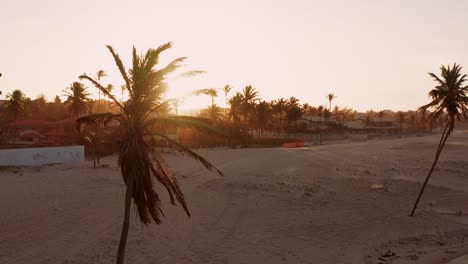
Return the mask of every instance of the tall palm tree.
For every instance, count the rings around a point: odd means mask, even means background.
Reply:
[[[326,96],[326,97],[329,102],[329,110],[331,113],[332,109],[331,104],[334,99],[336,99],[336,96],[332,93],[331,93]]]
[[[123,103],[124,92],[125,92],[127,88],[126,89],[126,85],[122,85],[120,86],[121,92],[121,101],[120,99],[121,103]]]
[[[163,138],[180,152],[200,162],[208,169],[223,174],[206,160],[194,152],[154,129],[155,126],[177,125],[196,128],[205,131],[213,131],[209,125],[202,119],[194,117],[172,116],[166,116],[161,113],[161,107],[165,108],[167,104],[163,97],[167,89],[167,76],[177,70],[185,60],[185,57],[175,59],[166,66],[156,70],[160,54],[164,51],[172,47],[172,43],[166,43],[155,49],[150,49],[144,54],[138,54],[134,46],[132,56],[132,68],[127,72],[119,56],[111,46],[107,46],[125,82],[129,95],[129,100],[124,104],[119,103],[117,99],[95,80],[85,74],[79,77],[89,81],[110,98],[120,111],[115,117],[120,123],[120,146],[118,162],[126,187],[125,204],[125,212],[117,259],[118,264],[123,264],[130,219],[131,205],[133,201],[140,220],[143,224],[148,225],[153,221],[158,224],[162,222],[160,218],[162,214],[159,196],[154,188],[152,175],[166,188],[172,203],[176,205],[176,200],[184,208],[186,213],[190,215],[184,196],[174,175],[168,164],[161,155],[153,151],[152,143],[155,135]]]
[[[67,97],[64,103],[67,110],[74,120],[81,115],[87,114],[89,110],[89,96],[90,94],[86,92],[86,87],[82,83],[78,82],[73,82],[70,87],[63,91],[64,93],[63,95]]]
[[[400,130],[400,134],[402,132],[403,124],[405,120],[406,116],[406,114],[402,111],[398,111],[396,116],[396,120],[399,125]]]
[[[15,90],[11,93],[7,94],[6,98],[7,100],[4,107],[7,116],[14,120],[14,125],[13,142],[14,144],[16,140],[17,122],[20,118],[25,116],[27,113],[26,101],[26,97],[22,91],[20,90]]]
[[[225,117],[227,117],[227,112],[228,96],[229,92],[233,89],[232,88],[230,85],[225,85],[223,89],[223,90],[225,97]]]
[[[290,97],[287,104],[286,119],[287,117],[288,124],[291,128],[291,124],[294,123],[294,132],[296,135],[297,131],[297,120],[301,117],[303,113],[301,108],[299,104],[299,100],[298,99],[294,97]]]
[[[364,123],[365,123],[366,131],[368,134],[369,132],[369,127],[371,126],[373,117],[374,117],[375,113],[372,109],[367,111],[366,111]]]
[[[382,109],[381,111],[378,112],[377,115],[380,121],[380,125],[383,126],[382,121],[383,117],[385,113]]]
[[[243,96],[241,93],[237,92],[234,96],[230,98],[228,104],[229,102],[230,107],[228,116],[232,119],[232,123],[236,128],[238,126],[241,120],[242,112],[242,108]]]
[[[109,84],[105,87],[106,89],[109,93],[113,93],[112,92],[114,88],[115,87],[111,84]],[[106,111],[110,110],[108,108],[108,104],[106,100],[105,108],[106,106]]]
[[[96,74],[97,79],[99,84],[100,84],[101,78],[106,77],[107,75],[103,70],[99,70]],[[101,98],[101,90],[98,90],[98,107],[97,112],[99,113],[101,109],[100,110]]]
[[[243,97],[242,108],[242,113],[244,118],[247,122],[251,129],[253,128],[255,121],[254,115],[255,109],[255,103],[261,98],[258,98],[258,92],[250,85],[249,85],[244,88],[242,93]]]
[[[321,146],[322,142],[322,117],[324,113],[324,109],[327,108],[323,106],[319,106],[317,109],[317,110],[319,117],[319,143]]]
[[[275,115],[276,114],[277,116],[279,121],[278,128],[278,136],[281,132],[282,128],[282,117],[287,108],[286,103],[287,105],[287,101],[283,98],[281,98],[279,99],[274,101],[274,103],[272,109]]]
[[[220,107],[218,105],[214,104],[215,105],[212,105],[207,108],[208,118],[212,120],[212,121],[216,121],[220,120],[222,115],[222,111]]]
[[[214,105],[214,98],[218,96],[218,93],[216,89],[214,88],[207,88],[203,89],[197,90],[192,93],[195,95],[206,95],[211,97],[211,105]]]
[[[453,131],[455,126],[455,120],[468,119],[468,85],[464,85],[467,75],[461,73],[462,66],[455,64],[452,67],[448,66],[441,66],[441,77],[439,77],[433,73],[428,73],[438,84],[428,93],[432,100],[431,102],[419,108],[421,110],[432,108],[435,110],[429,116],[430,119],[435,120],[446,113],[444,120],[445,124],[433,163],[416,200],[410,215],[413,216],[422,195],[436,165],[442,150],[448,138]]]
[[[256,126],[260,131],[260,134],[263,134],[263,131],[267,129],[270,123],[271,119],[271,110],[270,105],[267,101],[262,101],[257,104],[255,108]]]

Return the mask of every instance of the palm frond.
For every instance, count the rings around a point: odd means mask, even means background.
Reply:
[[[193,71],[188,71],[178,75],[177,77],[191,77],[200,75],[205,74],[206,74],[206,71],[198,70],[191,70]]]
[[[156,164],[156,169],[153,165],[151,168],[153,174],[157,179],[166,189],[169,195],[172,204],[176,205],[175,201],[177,198],[178,203],[183,207],[188,216],[191,216],[184,196],[182,192],[176,177],[174,176],[174,172],[170,166],[160,154],[152,152],[153,158],[154,163]]]
[[[131,96],[133,96],[133,92],[130,85],[130,80],[126,72],[124,65],[119,56],[110,45],[108,45],[106,46],[111,53],[120,72],[124,80],[128,90]]]
[[[75,121],[76,123],[76,128],[81,131],[81,127],[85,125],[92,125],[101,124],[106,125],[113,120],[119,120],[120,114],[106,113],[98,113],[90,115],[89,115],[79,118]]]

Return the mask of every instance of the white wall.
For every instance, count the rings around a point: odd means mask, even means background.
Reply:
[[[69,164],[74,164],[84,162],[84,146],[63,146],[61,147],[54,147],[32,148],[10,149],[0,149],[0,166],[37,166],[41,165],[58,163]]]

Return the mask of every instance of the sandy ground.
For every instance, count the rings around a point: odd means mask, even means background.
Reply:
[[[319,263],[393,264],[414,263],[441,264],[468,253],[468,133],[458,132],[450,138],[415,217],[411,218],[407,216],[416,194],[432,160],[438,140],[436,136],[417,137],[320,146],[300,149],[224,149],[199,151],[222,170],[227,176],[221,177],[208,173],[195,163],[171,153],[166,155],[176,167],[193,216],[188,219],[180,207],[169,206],[166,193],[162,191],[166,217],[162,225],[142,226],[133,216],[128,242],[126,263]],[[114,263],[123,215],[124,187],[113,156],[102,161],[110,166],[93,170],[91,161],[80,165],[56,165],[31,168],[12,168],[0,171],[0,264],[41,263]]]

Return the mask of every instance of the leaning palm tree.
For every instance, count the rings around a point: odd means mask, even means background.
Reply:
[[[455,119],[461,121],[462,117],[468,120],[468,85],[464,85],[467,75],[461,73],[462,66],[454,64],[453,67],[447,66],[441,66],[441,77],[439,77],[433,73],[428,74],[437,82],[437,86],[428,93],[432,100],[431,102],[419,108],[421,110],[425,110],[432,107],[435,110],[429,115],[429,119],[436,120],[443,115],[445,124],[432,166],[423,184],[410,214],[410,216],[413,216],[422,195],[436,165],[442,150],[448,138],[453,131],[455,126]]]
[[[206,131],[212,131],[211,127],[202,119],[194,117],[174,116],[165,116],[161,110],[167,108],[167,103],[163,96],[167,89],[167,76],[177,70],[186,57],[178,58],[158,70],[155,69],[159,61],[159,57],[162,52],[172,47],[172,43],[166,43],[155,49],[150,49],[144,54],[139,55],[134,47],[132,55],[132,68],[127,72],[119,56],[111,46],[107,46],[125,82],[130,99],[124,104],[119,103],[117,99],[95,80],[85,74],[79,77],[89,81],[110,98],[119,110],[120,113],[113,116],[120,122],[120,145],[118,163],[126,186],[125,205],[125,212],[117,259],[118,264],[123,263],[130,220],[131,205],[133,201],[141,223],[148,225],[153,221],[157,224],[161,223],[162,210],[159,196],[154,188],[152,176],[167,189],[172,204],[176,204],[176,200],[184,208],[186,213],[190,215],[184,196],[174,175],[168,164],[161,155],[153,150],[154,135],[163,138],[180,152],[202,163],[207,169],[216,171],[222,175],[222,173],[201,156],[154,129],[155,126],[177,125],[196,128]]]
[[[14,144],[16,140],[17,122],[20,118],[25,116],[27,112],[26,100],[26,96],[24,94],[21,90],[15,90],[11,93],[7,94],[6,98],[7,100],[4,106],[5,111],[6,115],[14,121],[14,125],[13,142]]]
[[[86,92],[86,88],[81,82],[75,82],[69,87],[64,91],[64,96],[68,97],[64,103],[65,107],[74,120],[85,113],[89,110],[89,96],[90,94]]]
[[[336,99],[336,96],[332,93],[331,93],[326,96],[326,97],[329,102],[329,109],[330,113],[332,111],[332,107],[331,104],[334,99]]]
[[[213,107],[214,103],[214,98],[218,96],[217,90],[214,88],[207,88],[205,89],[200,89],[193,92],[193,94],[198,96],[199,95],[206,95],[211,97],[211,104]]]

